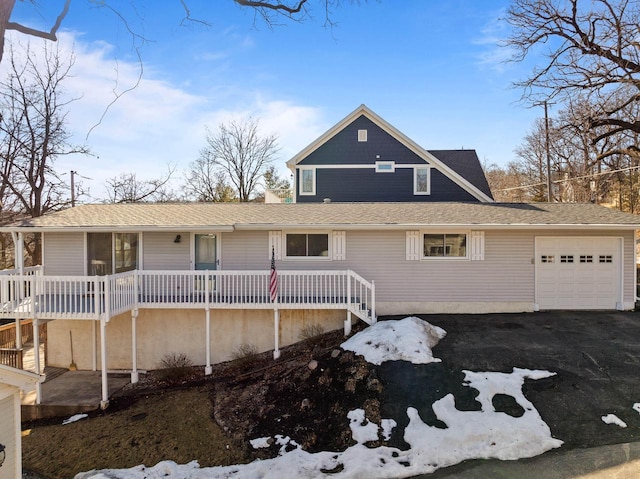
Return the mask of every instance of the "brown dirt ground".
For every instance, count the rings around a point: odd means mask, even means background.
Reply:
[[[333,331],[282,349],[282,357],[274,362],[271,352],[216,365],[212,375],[205,377],[201,367],[192,368],[190,376],[174,383],[162,382],[154,371],[144,376],[138,384],[126,387],[111,402],[107,410],[90,413],[89,418],[63,426],[60,418],[23,423],[23,468],[47,479],[69,478],[80,472],[95,469],[132,467],[141,464],[151,466],[163,460],[172,460],[180,464],[197,460],[201,467],[244,463],[277,455],[278,446],[253,451],[249,444],[250,439],[280,434],[291,437],[309,452],[324,450],[341,451],[353,444],[347,418],[348,410],[364,408],[368,419],[380,420],[380,401],[382,386],[375,369],[361,358],[340,349],[339,345],[344,339],[341,331]]]

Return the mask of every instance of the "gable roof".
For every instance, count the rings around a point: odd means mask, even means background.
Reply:
[[[640,228],[640,217],[593,204],[561,203],[519,203],[430,202],[426,203],[311,203],[277,204],[250,203],[108,204],[83,205],[0,227],[1,231],[60,231],[65,232],[80,231],[107,232],[114,231],[229,232],[237,230],[264,230],[288,228],[362,230],[388,230],[432,228],[533,229],[631,229]]]
[[[386,121],[369,109],[366,105],[362,104],[356,109],[288,161],[287,165],[291,170],[295,170],[296,165],[304,159],[310,154],[328,141],[359,117],[364,116],[370,120],[384,131],[393,137],[410,150],[447,176],[459,186],[468,192],[482,202],[492,202],[493,198],[489,190],[489,194],[478,187],[445,162],[420,146]]]

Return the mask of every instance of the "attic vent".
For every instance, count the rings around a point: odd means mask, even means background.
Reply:
[[[365,129],[361,129],[359,130],[358,131],[358,142],[366,142],[367,140],[367,130]]]

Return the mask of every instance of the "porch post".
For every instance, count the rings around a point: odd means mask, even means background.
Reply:
[[[11,232],[12,240],[14,244],[14,268],[18,271],[20,275],[24,275],[24,242],[23,233]]]
[[[34,358],[35,372],[38,376],[41,374],[40,353],[39,326],[39,320],[35,317],[32,322],[33,330],[33,340]],[[36,403],[37,405],[41,404],[42,397],[41,396],[41,386],[39,381],[36,385]]]
[[[352,314],[350,310],[351,309],[347,309],[347,314],[346,319],[344,322],[344,336],[346,337],[350,335],[351,334],[352,326]]]
[[[352,280],[351,275],[351,271],[349,270],[346,275],[347,289],[347,315],[346,319],[344,323],[344,336],[350,336],[352,328],[351,307],[352,302],[351,301],[351,282]]]
[[[137,319],[139,312],[138,308],[134,308],[131,313],[132,317],[132,362],[131,383],[134,384],[138,382],[139,378],[138,370],[137,365]]]
[[[108,407],[109,403],[108,398],[108,387],[107,364],[107,356],[106,349],[107,345],[106,338],[106,321],[103,316],[100,320],[101,350],[101,376],[102,382],[102,399],[100,404],[100,408],[104,410]]]
[[[98,357],[97,344],[98,339],[97,336],[97,327],[96,323],[97,323],[94,319],[92,322],[91,320],[92,326],[92,332],[93,336],[92,347],[92,369],[93,371],[97,371],[97,355]]]
[[[275,360],[280,357],[279,340],[279,311],[276,304],[276,306],[274,309],[274,332],[275,346],[273,354]]]
[[[21,321],[19,317],[18,316],[15,320],[16,334],[15,344],[15,348],[18,349],[22,348],[22,342],[21,325]]]
[[[205,375],[212,375],[211,354],[211,340],[210,309],[208,306],[205,310],[205,326],[206,356]]]

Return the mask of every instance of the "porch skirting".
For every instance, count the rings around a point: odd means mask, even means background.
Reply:
[[[134,370],[132,321],[135,321],[135,346],[137,369],[156,370],[164,356],[173,353],[184,353],[197,365],[205,365],[207,349],[206,311],[197,309],[141,309],[134,319],[130,311],[113,317],[106,325],[106,361],[108,370]],[[228,361],[241,344],[254,344],[259,352],[274,350],[274,310],[224,309],[211,309],[210,314],[210,351],[212,364]],[[71,362],[71,350],[70,337],[73,341],[73,361],[80,370],[102,369],[100,328],[94,328],[95,322],[88,320],[56,320],[48,323],[48,365],[67,368]],[[279,314],[279,337],[281,347],[300,341],[300,332],[305,326],[319,324],[326,332],[343,328],[347,311],[314,309],[298,310],[280,309]]]

